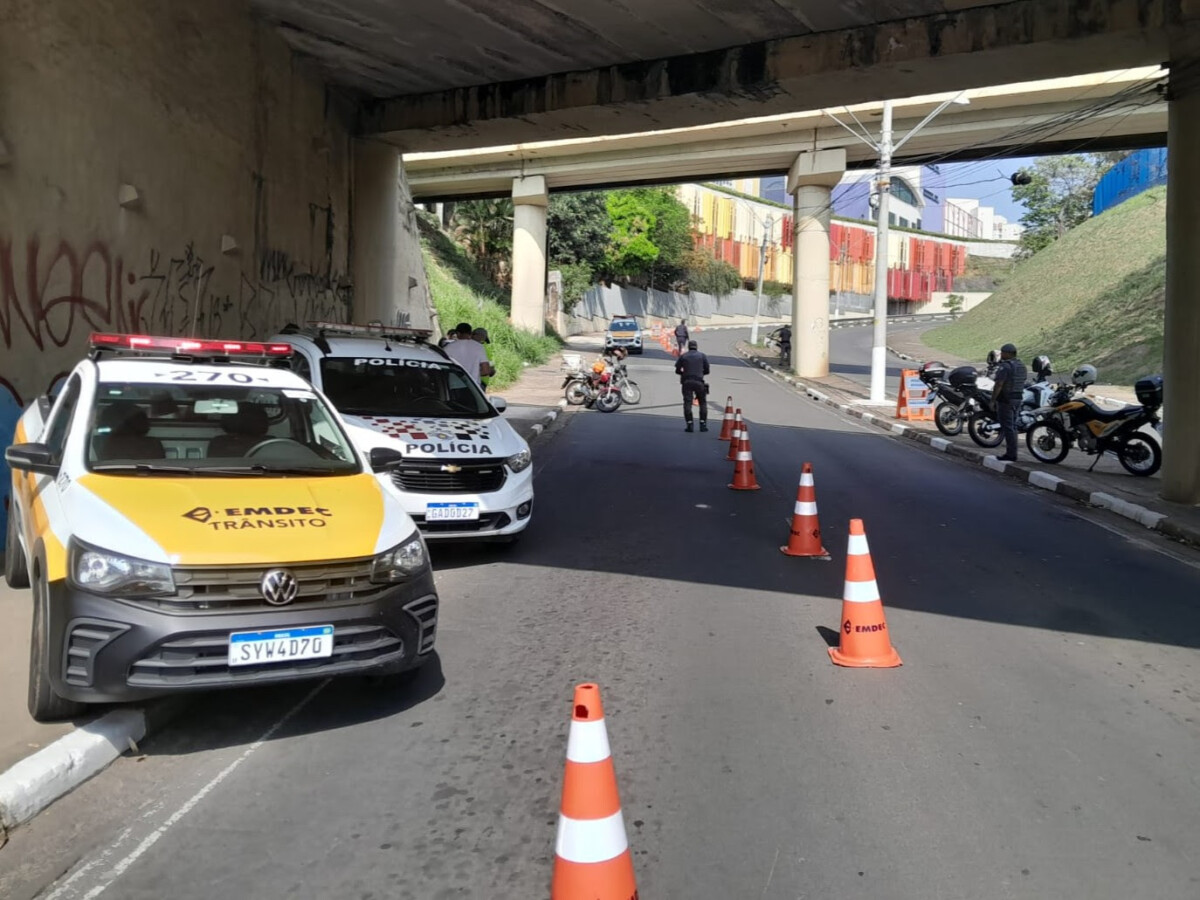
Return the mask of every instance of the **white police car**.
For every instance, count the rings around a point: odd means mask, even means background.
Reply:
[[[354,439],[364,451],[393,450],[394,463],[377,477],[390,480],[400,491],[405,508],[427,540],[512,542],[529,524],[534,498],[530,448],[500,414],[507,406],[501,398],[486,396],[474,381],[438,347],[427,342],[430,332],[414,329],[315,323],[303,328],[290,326],[270,340],[293,346],[292,368],[318,388],[342,414]]]

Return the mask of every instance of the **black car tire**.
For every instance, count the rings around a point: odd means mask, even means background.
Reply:
[[[6,583],[10,588],[18,589],[29,587],[30,583],[27,562],[17,536],[17,512],[15,504],[11,502],[7,521],[4,566],[4,575]]]
[[[29,713],[34,720],[41,723],[54,722],[77,717],[85,711],[86,705],[63,698],[54,691],[49,674],[49,651],[51,636],[48,632],[49,604],[49,593],[44,577],[38,572],[32,582],[34,603],[29,666],[29,675],[27,704]]]

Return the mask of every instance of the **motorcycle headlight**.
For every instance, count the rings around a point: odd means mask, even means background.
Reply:
[[[419,572],[427,566],[428,560],[424,544],[419,535],[414,534],[411,538],[397,546],[375,557],[371,573],[371,581],[377,583],[396,583],[406,580]]]
[[[175,587],[170,566],[162,563],[151,562],[88,546],[74,545],[70,570],[71,577],[76,586],[89,592],[110,595],[137,596],[169,595],[175,593]]]
[[[527,448],[511,456],[506,460],[507,464],[514,473],[518,473],[529,467],[532,461],[532,455],[530,450]]]

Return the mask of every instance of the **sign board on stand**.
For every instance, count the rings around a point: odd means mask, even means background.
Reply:
[[[902,371],[897,405],[896,418],[902,419],[930,421],[934,420],[934,410],[927,385],[920,379],[917,370],[906,369]]]

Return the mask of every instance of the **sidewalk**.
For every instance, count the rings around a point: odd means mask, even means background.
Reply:
[[[1175,539],[1200,547],[1200,507],[1171,503],[1160,498],[1161,476],[1146,478],[1129,475],[1114,458],[1101,458],[1092,472],[1086,471],[1097,459],[1074,450],[1058,465],[1043,465],[1032,458],[1022,440],[1018,463],[1002,463],[990,458],[1000,451],[983,449],[974,443],[966,433],[949,439],[939,433],[932,421],[909,421],[896,418],[894,397],[887,406],[869,404],[862,386],[837,376],[801,380],[777,370],[777,357],[739,341],[736,352],[814,399],[836,407],[875,426],[1010,477],[1096,507],[1104,508]],[[1099,402],[1117,402],[1128,389],[1104,386],[1105,395],[1093,395]],[[935,357],[950,364],[957,361],[945,353]]]

